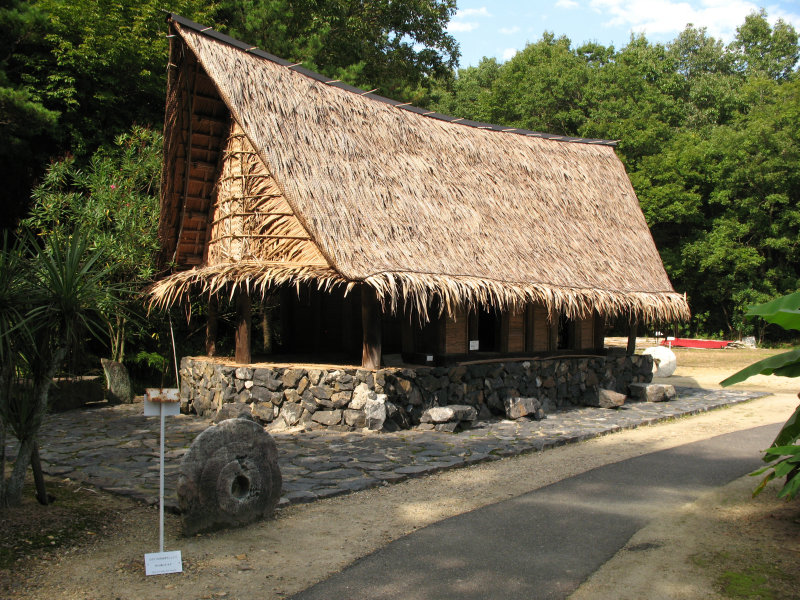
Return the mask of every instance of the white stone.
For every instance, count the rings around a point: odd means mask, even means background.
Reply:
[[[656,346],[644,350],[643,354],[652,356],[654,365],[653,368],[653,375],[656,377],[669,377],[675,372],[677,365],[676,356],[672,350],[663,346]]]
[[[349,404],[349,408],[355,410],[363,410],[366,404],[370,400],[375,400],[377,397],[376,393],[365,383],[360,383],[355,389],[353,393],[352,399]]]
[[[369,430],[378,431],[382,429],[387,417],[387,395],[381,394],[372,399],[368,399],[364,406],[366,426]]]

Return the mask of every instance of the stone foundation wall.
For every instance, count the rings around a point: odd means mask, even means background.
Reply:
[[[629,383],[652,381],[652,357],[643,355],[622,356],[563,357],[441,367],[389,368],[372,371],[356,368],[338,368],[239,366],[223,360],[204,357],[184,357],[181,362],[181,410],[213,417],[225,403],[238,403],[261,422],[279,426],[332,427],[347,430],[364,427],[369,399],[384,393],[387,418],[383,429],[391,430],[404,429],[419,425],[423,410],[435,406],[466,404],[476,408],[481,419],[504,414],[504,400],[509,397],[537,397],[546,411],[565,407],[595,404],[599,389],[608,389],[627,394]]]

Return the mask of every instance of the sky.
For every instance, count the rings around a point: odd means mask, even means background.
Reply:
[[[552,31],[556,36],[567,35],[575,48],[584,42],[593,41],[620,48],[628,43],[631,33],[644,33],[651,42],[669,43],[689,22],[698,27],[705,27],[710,35],[727,43],[732,40],[747,15],[764,7],[771,25],[779,18],[791,24],[800,32],[800,0],[779,0],[769,3],[760,4],[744,0],[546,0],[458,0],[458,12],[451,20],[448,30],[460,44],[461,52],[460,67],[476,66],[483,56],[494,57],[501,61],[507,60],[527,45],[540,39],[544,31]]]

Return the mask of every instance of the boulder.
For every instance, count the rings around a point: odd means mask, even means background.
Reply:
[[[125,404],[133,402],[133,393],[129,375],[127,369],[122,363],[103,358],[101,358],[101,363],[106,379],[106,397],[109,404]]]
[[[355,410],[363,410],[368,400],[376,400],[376,393],[365,383],[360,383],[355,389],[353,393],[352,398],[349,404],[349,408]]]
[[[252,420],[253,416],[249,405],[242,403],[225,403],[218,410],[212,420],[215,424],[230,419],[242,418]]]
[[[182,460],[178,480],[177,493],[184,533],[189,535],[221,528],[244,525],[269,516],[273,513],[280,496],[282,479],[277,460],[277,447],[272,437],[259,424],[245,419],[229,419],[207,429],[196,438]]]
[[[505,414],[508,419],[515,420],[525,417],[529,417],[538,420],[544,419],[545,415],[540,402],[537,398],[529,397],[511,397],[506,399],[504,403],[505,407]]]
[[[631,383],[629,389],[631,396],[639,400],[649,402],[659,402],[668,401],[676,397],[676,392],[674,386],[665,384]]]
[[[419,427],[423,429],[429,429],[431,425],[438,431],[453,433],[458,430],[470,428],[479,416],[475,407],[467,405],[446,405],[448,406],[433,407],[426,410],[421,414]]]
[[[275,417],[275,409],[273,404],[268,402],[269,403],[253,403],[251,406],[251,415],[261,422],[267,423],[272,422]]]
[[[365,420],[365,424],[368,429],[374,431],[379,431],[383,429],[387,418],[387,396],[384,394],[378,394],[375,399],[368,399],[364,406]]]
[[[598,401],[597,406],[604,408],[617,408],[623,405],[627,398],[624,394],[611,390],[600,388],[598,391]]]
[[[289,403],[285,403],[280,411],[280,415],[288,427],[295,426],[299,421],[303,412],[303,408],[299,404]]]
[[[364,411],[360,410],[346,409],[343,412],[343,416],[345,424],[352,427],[363,428],[366,424],[366,417]]]
[[[327,426],[335,425],[340,423],[342,419],[342,410],[317,410],[312,416],[312,420],[317,423]]]

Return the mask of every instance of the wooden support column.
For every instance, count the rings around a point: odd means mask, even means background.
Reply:
[[[554,352],[558,350],[559,318],[559,311],[552,309],[549,314],[549,341],[548,348],[550,352]]]
[[[212,357],[216,355],[216,345],[218,322],[218,301],[217,296],[213,295],[209,297],[206,329],[205,346],[207,356]]]
[[[373,370],[380,368],[381,356],[382,330],[382,317],[381,308],[375,290],[363,284],[361,289],[363,338],[362,355],[362,368]]]
[[[605,317],[598,312],[594,312],[593,317],[593,346],[595,350],[599,352],[604,349],[605,325]]]
[[[632,355],[635,353],[636,345],[636,341],[638,326],[638,320],[634,317],[630,320],[628,339],[626,351],[626,355]]]
[[[525,306],[524,333],[524,349],[526,352],[530,352],[534,351],[535,329],[535,321],[534,304],[528,304]]]
[[[252,362],[251,358],[251,303],[249,295],[245,290],[239,290],[236,297],[237,307],[237,323],[235,335],[235,362],[241,364],[247,364]]]
[[[604,348],[604,343],[606,324],[605,317],[598,312],[593,312],[593,347],[598,352],[602,352]]]

